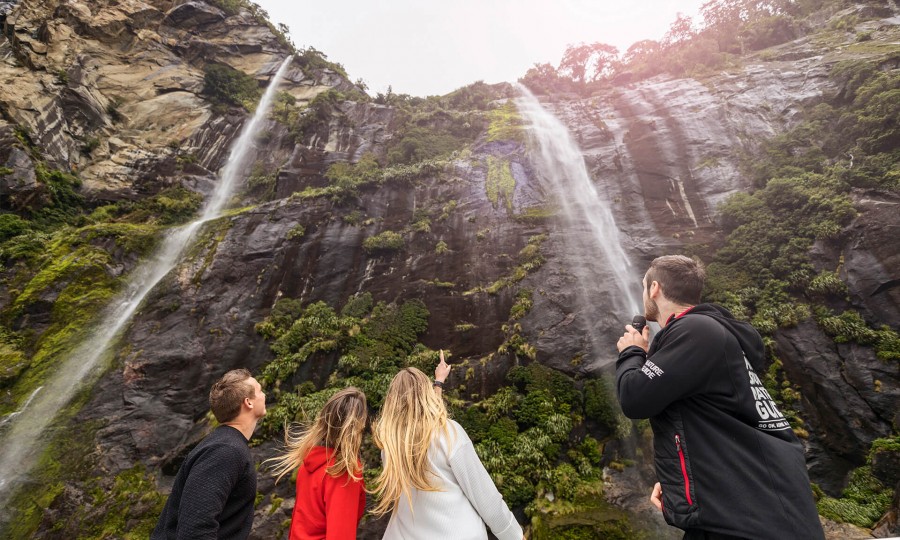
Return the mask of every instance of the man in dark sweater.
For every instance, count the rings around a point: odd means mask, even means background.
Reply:
[[[706,274],[701,263],[680,255],[655,258],[644,278],[643,299],[646,319],[658,322],[662,328],[650,346],[648,328],[639,333],[630,324],[617,344],[619,355],[616,366],[617,390],[623,413],[631,419],[649,418],[654,436],[654,456],[658,482],[655,486],[650,501],[661,510],[667,522],[686,531],[684,539],[824,539],[807,474],[803,448],[757,375],[764,369],[764,346],[758,333],[749,324],[735,320],[725,308],[710,304],[699,304]]]
[[[192,450],[178,471],[172,490],[156,527],[151,535],[151,540],[247,539],[251,531],[256,493],[256,471],[249,449],[248,442],[258,422],[266,414],[265,397],[260,385],[246,369],[228,371],[210,390],[210,407],[220,425]]]

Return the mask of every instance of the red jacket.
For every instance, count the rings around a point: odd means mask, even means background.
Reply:
[[[309,453],[298,471],[296,485],[296,502],[293,512],[289,540],[355,540],[358,523],[365,511],[365,493],[363,480],[353,481],[346,472],[337,478],[326,474],[327,467],[333,464],[333,450],[317,445]]]

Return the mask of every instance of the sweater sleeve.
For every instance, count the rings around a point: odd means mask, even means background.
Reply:
[[[364,484],[362,480],[354,481],[346,473],[336,478],[326,474],[324,490],[326,521],[326,540],[355,540],[359,521],[364,510],[365,504]]]
[[[496,537],[500,540],[521,540],[523,536],[523,531],[505,502],[477,455],[471,442],[460,428],[457,434],[464,439],[450,458],[449,463],[460,487],[475,509]]]
[[[205,449],[203,454],[197,457],[185,482],[180,501],[178,525],[176,538],[180,540],[198,540],[209,539],[214,540],[218,538],[219,520],[230,494],[244,472],[244,462],[233,448],[223,445],[215,445]]]
[[[695,393],[704,385],[713,367],[710,363],[711,351],[723,348],[721,332],[708,332],[706,327],[687,319],[674,326],[663,336],[664,340],[649,358],[640,347],[629,347],[620,352],[616,365],[616,383],[619,402],[626,417],[636,419],[647,418],[657,415],[673,402]]]

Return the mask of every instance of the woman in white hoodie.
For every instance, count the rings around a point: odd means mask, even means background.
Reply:
[[[441,539],[468,540],[487,540],[486,523],[498,540],[519,540],[524,538],[522,529],[511,512],[479,459],[467,434],[458,423],[448,418],[446,407],[440,395],[440,383],[434,392],[432,381],[420,370],[410,367],[402,370],[394,377],[373,430],[375,443],[382,449],[383,467],[375,482],[374,492],[379,496],[379,503],[373,511],[377,516],[392,512],[384,538],[388,540],[430,540]],[[449,370],[441,352],[441,363],[436,370],[436,380],[439,384]]]

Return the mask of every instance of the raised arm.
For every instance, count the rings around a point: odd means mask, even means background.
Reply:
[[[446,363],[442,348],[440,351],[440,361],[435,370],[435,378],[436,384],[434,385],[434,389],[437,395],[441,398],[443,385],[449,375],[451,369],[450,365]]]
[[[685,321],[673,327],[663,336],[664,340],[648,359],[646,352],[639,346],[628,346],[620,352],[616,365],[616,382],[619,401],[623,412],[628,418],[639,419],[652,417],[664,410],[671,403],[694,393],[704,385],[714,367],[709,361],[726,346],[721,325],[706,325]]]

